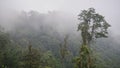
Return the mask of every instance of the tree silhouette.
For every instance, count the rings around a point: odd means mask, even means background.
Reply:
[[[68,35],[66,35],[64,39],[64,43],[62,44],[60,44],[60,49],[61,61],[62,68],[66,67],[65,66],[64,64],[66,56],[70,53],[69,52],[67,48],[68,40],[67,42],[68,38]]]
[[[28,46],[28,50],[27,54],[24,55],[23,60],[23,67],[26,68],[38,68],[40,65],[40,55],[38,51],[39,50],[33,49],[31,45]]]
[[[82,43],[82,45],[80,49],[80,53],[79,51],[80,55],[78,59],[77,57],[77,62],[76,60],[78,68],[93,68],[97,67],[95,65],[94,59],[91,57],[92,53],[90,45],[91,41],[93,41],[98,38],[105,38],[109,37],[106,35],[108,35],[108,31],[107,30],[109,26],[110,28],[110,26],[106,21],[103,16],[97,13],[96,13],[94,8],[90,8],[87,10],[82,10],[82,11],[78,16],[80,17],[78,18],[80,22],[78,26],[78,31],[81,31]]]

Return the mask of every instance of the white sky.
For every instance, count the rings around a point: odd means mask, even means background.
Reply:
[[[80,9],[85,9],[91,7],[96,7],[94,8],[101,10],[101,11],[108,10],[106,11],[110,10],[114,11],[112,10],[117,10],[119,8],[120,0],[0,0],[0,3],[2,7],[7,8],[19,10],[25,10],[27,11],[32,10],[36,10],[42,12],[46,12],[50,10],[54,10],[67,11],[76,12],[82,10]]]
[[[76,16],[79,14],[82,9],[87,9],[91,7],[94,7],[98,13],[99,13],[105,16],[105,17],[110,24],[112,24],[112,25],[111,29],[112,27],[115,31],[115,32],[119,31],[120,25],[120,18],[119,20],[120,16],[120,0],[0,0],[0,10],[6,10],[6,11],[10,9],[14,10],[23,11],[21,10],[27,11],[34,10],[38,11],[42,13],[47,13],[49,11],[60,11],[67,12]],[[120,34],[119,32],[118,34]]]

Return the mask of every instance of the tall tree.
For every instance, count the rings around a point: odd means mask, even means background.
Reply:
[[[33,49],[31,45],[28,46],[28,51],[23,58],[23,68],[39,68],[40,64],[40,55],[38,51],[39,50]]]
[[[66,67],[65,66],[64,64],[66,56],[70,53],[69,52],[67,48],[67,44],[68,40],[67,42],[68,38],[68,35],[66,35],[64,39],[64,41],[63,46],[61,43],[60,46],[60,50],[61,60],[62,68]]]
[[[96,66],[94,64],[94,59],[91,57],[92,53],[90,45],[91,41],[92,41],[98,38],[105,38],[109,37],[106,35],[108,35],[108,31],[107,30],[109,26],[110,28],[110,26],[106,21],[103,16],[97,13],[96,13],[94,8],[90,8],[87,10],[82,10],[82,11],[78,16],[80,17],[78,18],[80,22],[78,26],[78,31],[81,31],[82,43],[82,45],[80,49],[80,55],[78,60],[77,58],[77,64],[78,68],[95,68]]]

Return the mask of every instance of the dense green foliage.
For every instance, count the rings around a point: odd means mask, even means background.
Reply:
[[[40,14],[36,12],[33,11],[29,13],[23,13],[19,15],[17,20],[14,22],[18,23],[11,30],[7,32],[2,29],[0,29],[0,68],[62,68],[62,66],[63,64],[65,68],[74,68],[74,66],[77,67],[75,63],[72,62],[78,62],[75,60],[79,60],[79,56],[80,44],[83,44],[80,41],[82,38],[71,30],[67,32],[63,33],[56,29],[56,26],[54,25],[57,21],[54,20],[59,20],[59,14],[52,12],[54,13],[44,14]],[[119,43],[118,43],[113,39],[112,35],[109,35],[109,38],[96,40],[96,44],[93,43],[92,49],[95,49],[100,61],[97,61],[96,64],[98,67],[99,68],[118,68],[120,67],[119,63],[120,65],[120,50],[116,49],[117,48],[120,48]],[[85,47],[87,46],[83,46],[84,52],[82,52],[86,54],[89,53],[88,48]],[[67,33],[69,36],[69,38],[64,37]],[[54,26],[49,25],[49,21],[50,23],[51,21]],[[50,18],[56,18],[51,20],[47,20]],[[80,60],[86,59],[86,57],[84,57]],[[61,63],[61,59],[63,59],[66,61],[62,61]],[[97,35],[98,33],[97,37],[100,37],[98,32]],[[28,43],[28,41],[30,41],[30,46]],[[100,24],[96,24],[97,27]],[[114,44],[117,47],[113,47]],[[98,65],[97,65],[98,63],[102,63]],[[106,37],[106,34],[103,36]],[[30,47],[31,44],[32,47]],[[35,24],[37,25],[32,25]],[[104,30],[103,31],[106,33]],[[31,65],[32,63],[32,67]],[[62,23],[62,20],[61,21]],[[95,35],[94,36],[95,38]],[[75,58],[76,57],[78,58]]]
[[[98,68],[95,64],[95,59],[92,58],[96,56],[90,56],[93,54],[90,52],[94,50],[91,50],[91,44],[90,46],[91,42],[95,40],[94,39],[105,37],[106,38],[108,33],[107,29],[109,29],[107,28],[111,26],[105,21],[105,20],[103,16],[98,14],[99,13],[96,13],[94,8],[90,8],[87,10],[83,10],[79,15],[79,17],[80,23],[78,27],[78,32],[80,29],[82,38],[82,44],[80,50],[80,56],[78,61],[77,59],[77,62],[78,68]]]
[[[34,50],[31,45],[29,45],[27,54],[24,55],[22,59],[22,67],[25,68],[39,68],[40,64],[40,57],[39,50],[38,52],[35,48]]]

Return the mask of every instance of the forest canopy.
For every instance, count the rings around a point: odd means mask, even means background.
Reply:
[[[78,29],[79,30],[83,30],[81,27],[85,25],[81,24],[77,25],[77,22],[77,21],[72,19],[73,17],[65,15],[64,13],[56,12],[50,12],[46,14],[43,14],[36,11],[26,12],[25,11],[18,14],[16,16],[14,20],[8,21],[16,24],[10,26],[13,26],[7,28],[2,25],[0,26],[4,28],[0,28],[0,68],[76,68],[75,60],[80,58],[79,57],[80,46],[82,43],[83,45],[82,40],[81,32],[77,32],[77,26],[79,26]],[[97,65],[100,67],[98,68],[118,68],[120,67],[119,62],[120,64],[120,49],[119,51],[120,46],[119,45],[120,43],[113,39],[119,38],[119,36],[115,37],[112,33],[112,32],[108,30],[108,32],[106,30],[102,29],[100,30],[103,30],[103,33],[101,33],[94,31],[95,32],[94,37],[95,38],[103,37],[107,37],[108,35],[108,38],[104,39],[103,38],[99,39],[94,39],[95,40],[95,42],[91,44],[93,44],[92,49],[95,49],[95,52],[100,61],[96,62],[101,64]],[[95,30],[99,28],[96,27],[99,27],[107,29],[110,25],[106,23],[107,22],[103,19],[104,17],[98,14],[94,14],[93,10],[89,13],[93,13],[92,19],[95,19],[94,21],[92,20],[91,21],[100,22],[105,22],[101,25],[98,23],[94,24],[96,28]],[[86,13],[78,16],[84,16],[80,19],[84,19],[87,11],[86,12],[85,10],[80,12]],[[88,20],[86,21],[90,21],[91,18],[88,18],[92,16],[91,15],[89,16],[88,14],[87,18]],[[91,35],[89,31],[88,36]],[[92,38],[88,38],[93,40],[93,36]],[[95,17],[98,16],[99,16],[99,18]],[[74,24],[69,24],[72,23]]]

